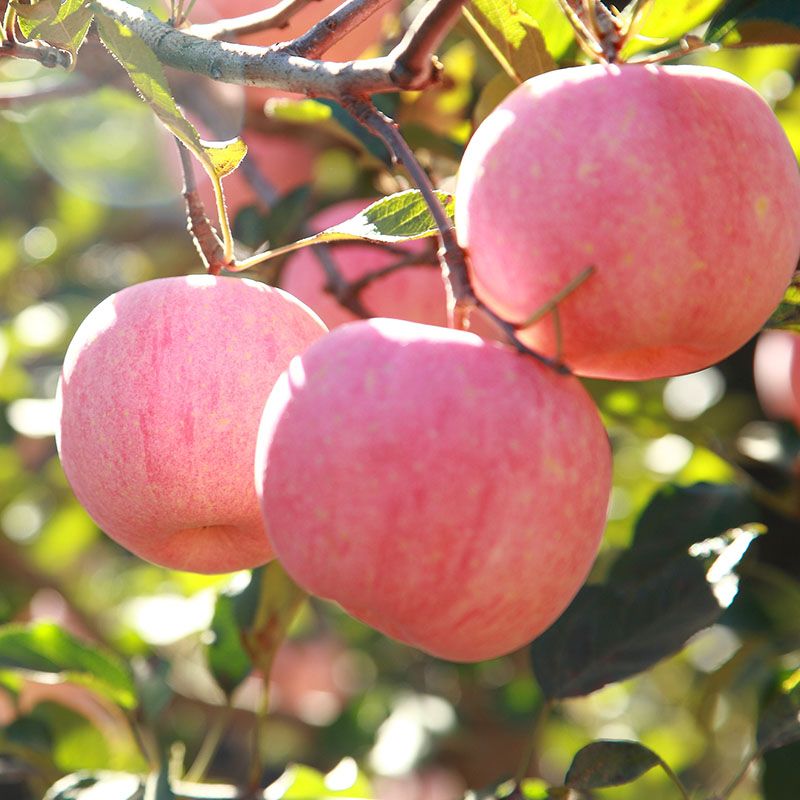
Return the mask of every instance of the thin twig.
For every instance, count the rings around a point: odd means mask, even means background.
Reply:
[[[454,225],[435,192],[432,183],[393,121],[384,115],[369,101],[363,98],[348,98],[343,103],[357,121],[384,141],[391,154],[405,168],[423,196],[437,226],[440,241],[439,258],[448,289],[448,319],[452,326],[461,329],[467,328],[469,311],[476,305],[476,298],[470,284],[464,252],[458,244]]]
[[[308,58],[318,58],[336,43],[373,14],[377,10],[387,4],[390,0],[348,0],[330,14],[310,28],[307,32],[288,43],[279,47],[283,51]]]
[[[76,76],[71,80],[65,81],[58,78],[52,78],[33,80],[26,80],[4,83],[0,83],[0,108],[20,108],[26,106],[35,105],[49,100],[69,98],[82,95],[95,88],[94,84],[81,76]]]
[[[287,27],[291,18],[308,5],[319,0],[283,0],[260,11],[241,16],[218,20],[214,22],[195,24],[186,29],[191,34],[206,39],[227,39],[271,29],[278,29]]]
[[[554,700],[545,700],[538,709],[534,720],[531,732],[525,752],[519,766],[514,781],[519,786],[525,778],[528,777],[532,764],[534,756],[540,747],[540,743],[543,730],[553,708],[554,704]]]
[[[229,701],[224,708],[224,713],[219,714],[205,736],[194,760],[184,776],[185,782],[194,783],[202,780],[209,767],[231,717],[232,709]]]
[[[3,43],[17,43],[15,27],[17,16],[16,11],[9,1],[4,14],[3,22],[2,37]]]
[[[0,57],[9,57],[32,60],[36,61],[47,68],[71,69],[73,62],[72,56],[67,52],[41,42],[29,43],[21,43],[15,40],[5,40],[0,45]]]
[[[443,65],[433,55],[458,19],[465,0],[434,0],[425,6],[415,19],[402,39],[387,56],[394,62],[392,74],[395,80],[403,81],[427,76],[431,82],[438,80]]]

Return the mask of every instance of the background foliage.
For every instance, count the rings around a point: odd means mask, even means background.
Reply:
[[[562,619],[527,651],[470,667],[438,661],[386,639],[321,602],[306,603],[274,665],[262,754],[273,797],[455,798],[468,789],[499,796],[521,791],[528,797],[564,796],[562,785],[600,798],[676,798],[671,772],[706,796],[723,791],[752,756],[753,767],[730,793],[737,800],[796,800],[800,795],[800,693],[800,435],[790,422],[767,421],[753,391],[753,341],[722,363],[695,375],[636,384],[588,382],[613,439],[615,476],[606,538],[591,580]],[[140,561],[103,536],[71,495],[55,454],[52,401],[65,347],[80,321],[101,298],[136,281],[202,270],[186,232],[173,146],[121,71],[90,35],[79,55],[101,79],[99,88],[77,94],[81,73],[53,73],[32,61],[0,60],[0,624],[0,798],[34,798],[68,774],[49,797],[76,800],[99,782],[108,797],[126,800],[142,793],[148,758],[163,757],[165,768],[148,783],[149,797],[170,797],[167,776],[245,783],[260,682],[257,650],[249,645],[266,602],[282,609],[300,599],[265,588],[264,571],[212,578],[169,571]],[[569,27],[552,0],[475,0],[441,50],[445,81],[431,90],[381,98],[442,189],[449,190],[471,130],[520,79],[580,58]],[[285,100],[255,112],[239,88],[214,89],[216,132],[279,131],[311,143],[315,153],[310,182],[266,205],[248,205],[233,222],[242,246],[294,241],[306,216],[342,198],[394,192],[407,185],[390,170],[383,146],[353,127],[333,102]],[[723,67],[752,84],[770,103],[800,153],[800,15],[794,3],[658,0],[641,29],[657,49],[711,18],[699,34],[730,43],[778,42],[782,45],[697,53],[683,60]],[[533,778],[518,788],[512,781],[531,750]],[[275,282],[281,265],[270,262],[256,276]],[[779,322],[797,325],[791,294]],[[32,102],[27,95],[53,89],[48,102]]]

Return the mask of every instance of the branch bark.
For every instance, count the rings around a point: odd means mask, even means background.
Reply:
[[[337,42],[368,18],[381,7],[387,4],[390,0],[348,0],[301,36],[281,47],[283,51],[308,58],[318,58]]]
[[[172,27],[146,12],[121,0],[89,0],[93,9],[123,24],[141,38],[154,52],[162,64],[229,83],[273,88],[310,96],[321,96],[338,99],[348,95],[363,96],[375,93],[423,89],[438,78],[437,69],[428,69],[418,75],[410,74],[405,68],[397,70],[394,56],[343,62],[320,61],[300,57],[277,47],[265,48],[210,41]],[[435,4],[454,0],[430,0]]]
[[[210,23],[193,24],[185,30],[191,34],[206,39],[226,39],[270,29],[278,29],[286,27],[291,19],[295,15],[308,5],[319,0],[283,0],[261,11],[237,17],[223,19]]]

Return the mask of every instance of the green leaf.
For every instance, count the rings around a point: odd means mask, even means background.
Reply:
[[[240,137],[224,142],[212,142],[200,140],[212,165],[214,173],[219,177],[223,177],[234,171],[240,164],[247,152],[247,146]]]
[[[800,760],[800,741],[779,749],[767,752],[763,760],[763,768],[760,775],[762,800],[796,800],[800,795],[800,771],[796,768]]]
[[[783,678],[770,694],[759,715],[756,738],[759,750],[763,753],[800,741],[800,669]]]
[[[26,626],[13,624],[0,627],[0,667],[55,674],[63,679],[84,685],[110,698],[124,708],[135,708],[137,701],[133,680],[128,667],[115,656],[93,645],[79,640],[50,622],[40,622]]]
[[[725,484],[698,483],[690,486],[667,485],[657,492],[636,522],[632,544],[616,561],[609,577],[609,582],[625,580],[659,568],[667,558],[685,555],[691,546],[701,541],[712,538],[724,532],[759,520],[760,513],[747,492],[737,485]]]
[[[626,57],[643,49],[657,48],[664,44],[677,40],[707,20],[721,6],[722,0],[654,0],[650,8],[643,11],[639,25],[623,52]]]
[[[660,765],[662,761],[658,755],[648,748],[636,742],[630,741],[600,740],[591,743],[580,750],[575,756],[566,774],[565,784],[576,791],[588,791],[594,789],[616,786],[632,782],[653,768]]]
[[[722,611],[707,582],[702,564],[688,557],[671,561],[645,581],[603,586],[591,585],[584,587],[561,617],[531,645],[531,654],[534,671],[544,693],[549,698],[564,698],[586,695],[610,683],[626,679],[648,668],[664,658],[681,650],[692,635],[714,623]]]
[[[195,127],[185,117],[175,102],[161,64],[151,49],[137,36],[121,24],[103,15],[98,15],[97,20],[100,37],[106,47],[125,69],[139,94],[148,104],[164,126],[184,143],[198,159],[212,179],[219,179],[236,168],[246,153],[246,145],[239,139],[218,143],[202,141]]]
[[[112,747],[105,734],[91,721],[85,716],[57,702],[48,702],[38,703],[28,717],[18,720],[17,723],[28,722],[30,726],[28,732],[35,730],[34,726],[39,726],[49,741],[45,751],[59,769],[66,772],[82,769],[102,769],[108,766],[112,756]]]
[[[757,518],[747,499],[734,488],[700,484],[684,489],[671,487],[657,494],[638,522],[633,542],[610,571],[606,584],[585,586],[557,622],[533,643],[531,649],[534,671],[545,695],[550,698],[579,696],[641,672],[666,657],[682,649],[689,637],[715,622],[736,594],[737,579],[733,572],[759,530],[737,527],[726,530],[729,525],[746,525]]]
[[[42,800],[82,800],[86,798],[102,796],[111,800],[143,800],[143,794],[144,788],[141,780],[138,776],[123,772],[101,771],[94,772],[86,771],[79,771],[66,776],[55,783],[44,796]]]
[[[769,328],[790,330],[800,333],[800,270],[794,274],[791,284],[786,291],[782,301],[767,323],[765,327]]]
[[[229,697],[248,675],[252,668],[252,663],[242,641],[241,630],[237,622],[233,597],[227,594],[221,594],[217,600],[211,625],[211,629],[214,639],[208,649],[208,661],[211,672],[218,684],[225,693]]]
[[[56,0],[42,0],[34,5],[22,4],[15,0],[11,4],[18,16],[20,29],[27,39],[38,39],[71,53],[74,57],[84,41],[93,18],[93,13],[85,4],[85,0]]]
[[[331,798],[369,798],[373,796],[371,785],[365,775],[360,771],[352,758],[346,758],[326,775],[308,766],[297,764],[290,765],[281,776],[265,790],[264,794],[272,800],[295,799],[301,800]]]
[[[545,40],[535,21],[512,0],[470,0],[469,7],[464,12],[481,39],[509,76],[519,83],[544,72],[555,69],[556,65],[545,44]]]
[[[256,586],[258,590],[257,604],[254,609],[250,598],[246,595],[236,611],[240,620],[244,621],[248,617],[242,631],[242,641],[252,663],[261,671],[262,675],[268,676],[277,650],[285,637],[288,628],[300,607],[307,597],[307,593],[298,587],[276,559],[253,574],[253,581],[258,576]]]
[[[800,43],[800,5],[794,0],[728,0],[712,19],[705,34],[706,40],[712,42],[729,41],[766,44],[793,44]]]
[[[387,196],[366,207],[360,213],[349,219],[313,235],[287,245],[254,256],[260,261],[265,261],[314,244],[354,240],[388,244],[429,237],[437,234],[437,227],[420,190],[412,189]],[[437,194],[448,215],[452,221],[454,206],[452,196],[437,190]],[[245,269],[251,265],[243,262]]]
[[[417,190],[406,190],[380,199],[367,207],[354,217],[328,229],[313,237],[318,241],[332,241],[352,239],[383,243],[394,243],[437,235],[437,228],[435,222],[421,193]],[[454,207],[452,197],[443,192],[436,193],[445,206],[448,216],[452,219]]]
[[[553,58],[558,59],[565,55],[569,49],[575,42],[574,31],[566,16],[559,5],[558,0],[518,0],[518,6],[523,11],[533,20],[543,35],[549,52]]]
[[[269,674],[274,657],[295,615],[307,594],[294,583],[276,560],[253,571],[248,585],[236,594],[223,594],[218,598],[211,627],[216,639],[208,648],[209,666],[218,684],[229,698],[255,665],[265,676]]]

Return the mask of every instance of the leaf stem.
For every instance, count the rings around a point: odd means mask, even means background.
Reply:
[[[201,781],[213,759],[215,753],[230,720],[232,712],[232,708],[229,700],[216,718],[204,738],[193,762],[185,774],[184,780],[190,783],[196,783]]]
[[[542,734],[545,725],[555,705],[555,701],[551,699],[547,699],[542,703],[537,711],[527,745],[525,750],[514,780],[518,787],[528,775],[530,771],[534,756],[539,748]]]
[[[595,266],[588,266],[572,279],[526,319],[515,326],[519,329],[523,329],[532,326],[549,313],[555,310],[558,304],[582,284],[595,272]]]
[[[690,795],[680,779],[671,767],[666,762],[661,759],[659,759],[660,766],[674,784],[678,789],[683,800],[691,800]]]

